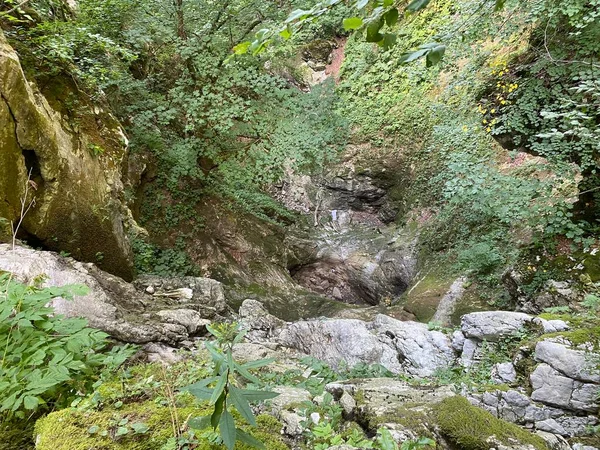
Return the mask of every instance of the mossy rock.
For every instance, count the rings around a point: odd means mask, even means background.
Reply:
[[[173,435],[172,416],[173,409],[168,406],[160,405],[152,400],[138,404],[131,404],[118,409],[112,408],[100,411],[88,411],[71,408],[55,412],[39,420],[35,425],[36,450],[160,450]],[[240,426],[265,444],[266,448],[274,450],[283,450],[288,448],[280,438],[281,425],[274,417],[262,415],[257,417],[257,428]],[[190,406],[186,404],[177,408],[177,416],[180,424],[190,417],[207,415],[211,408],[204,406]],[[201,441],[196,450],[221,450],[222,446]],[[144,423],[148,428],[148,432],[141,434],[135,434],[130,425],[136,423]],[[119,421],[127,419],[127,424],[122,425],[130,431],[121,437],[116,436]],[[251,449],[247,445],[237,444],[236,450]]]
[[[434,406],[433,414],[442,434],[462,450],[489,450],[495,446],[493,439],[505,445],[530,445],[539,450],[547,450],[547,445],[543,439],[515,425],[494,417],[491,413],[472,405],[464,397],[457,396],[446,399]]]

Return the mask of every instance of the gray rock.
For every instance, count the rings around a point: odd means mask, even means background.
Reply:
[[[563,437],[547,432],[538,430],[536,433],[539,436],[545,441],[548,446],[550,450],[571,450],[571,447],[567,441]]]
[[[328,383],[324,389],[336,398],[341,398],[346,392],[354,397],[360,396],[360,403],[361,415],[372,417],[389,417],[397,412],[398,408],[403,407],[418,409],[426,405],[439,402],[444,399],[455,395],[450,386],[436,387],[418,387],[412,386],[405,382],[388,378],[374,378]]]
[[[326,362],[336,369],[343,363],[351,367],[359,363],[372,364],[381,364],[391,371],[397,373],[402,372],[402,367],[398,361],[396,350],[390,346],[380,341],[377,335],[368,328],[366,322],[350,319],[337,319],[333,320],[321,320],[301,321],[293,323],[283,330],[279,336],[278,340],[282,345],[296,349]]]
[[[588,446],[578,443],[576,443],[572,445],[573,450],[598,450],[598,448],[590,446]]]
[[[594,371],[595,365],[592,361],[593,355],[583,351],[570,349],[566,345],[548,340],[537,342],[535,350],[535,356],[536,360],[546,363],[569,378],[585,382],[600,383],[600,374]],[[600,357],[598,354],[596,358]]]
[[[553,419],[548,419],[536,422],[535,427],[539,430],[545,431],[550,433],[557,434],[563,436],[567,434],[564,428],[557,422]]]
[[[458,353],[462,353],[463,351],[464,344],[466,339],[464,335],[461,330],[457,330],[453,332],[452,337],[452,348]]]
[[[350,419],[353,415],[357,405],[355,400],[348,392],[344,391],[338,401],[339,404],[342,408],[345,417]]]
[[[284,410],[279,413],[279,418],[283,426],[282,429],[282,433],[289,436],[294,437],[300,436],[303,432],[304,429],[301,423],[303,420],[303,418],[294,412]]]
[[[477,312],[464,315],[461,320],[461,329],[466,337],[481,340],[485,340],[495,342],[501,338],[509,336],[520,329],[527,323],[532,321],[533,317],[527,314],[517,312],[501,311],[487,311],[483,312]]]
[[[446,335],[438,331],[428,329],[427,325],[421,323],[408,321],[404,322],[397,320],[385,315],[378,315],[371,326],[381,339],[389,340],[392,346],[396,351],[402,367],[405,372],[414,376],[424,377],[433,375],[437,369],[450,367],[455,359],[450,340]]]
[[[583,383],[572,379],[565,376],[547,364],[544,363],[539,365],[531,375],[530,379],[533,390],[531,397],[534,401],[538,401],[544,404],[557,407],[576,411],[589,412],[593,413],[598,411],[597,395],[599,385],[590,383]]]
[[[452,313],[453,315],[457,302],[463,297],[465,290],[465,284],[467,280],[465,277],[460,277],[453,282],[448,291],[441,300],[433,317],[431,320],[445,325],[450,324]]]
[[[280,332],[282,328],[287,324],[284,321],[270,314],[260,301],[249,299],[245,299],[239,309],[240,324],[246,329],[250,331],[246,337],[250,340],[266,340],[273,337]]]
[[[276,386],[272,390],[281,394],[271,400],[268,407],[273,415],[279,418],[283,410],[293,410],[294,408],[298,408],[301,403],[311,401],[311,396],[309,392],[304,389],[286,386]]]
[[[20,247],[12,251],[8,245],[0,244],[0,269],[14,274],[17,280],[27,283],[42,279],[44,286],[62,286],[75,284],[86,285],[89,289],[89,294],[75,297],[72,301],[61,298],[54,299],[51,303],[57,313],[70,317],[82,317],[87,319],[90,326],[101,330],[122,341],[140,344],[155,342],[175,346],[195,335],[203,332],[205,320],[217,317],[217,312],[223,311],[222,307],[206,307],[206,304],[218,305],[224,303],[222,285],[214,280],[191,278],[198,286],[192,299],[162,297],[158,298],[145,292],[145,287],[139,292],[134,286],[117,277],[102,271],[93,264],[78,262],[51,252],[41,251]]]
[[[496,382],[501,384],[504,383],[510,384],[515,382],[517,377],[516,371],[514,365],[509,362],[504,363],[500,363],[496,364],[492,367],[491,373],[492,379]]]

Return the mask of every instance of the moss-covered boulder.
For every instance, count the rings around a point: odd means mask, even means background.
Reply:
[[[451,442],[463,450],[488,450],[500,444],[507,446],[529,446],[534,449],[541,450],[547,449],[547,445],[543,439],[515,425],[494,417],[491,413],[472,405],[463,397],[455,396],[443,400],[433,407],[432,413],[442,435]]]
[[[134,403],[118,409],[110,408],[99,411],[88,411],[71,408],[53,413],[38,421],[35,428],[36,450],[162,450],[169,440],[175,436],[175,430],[180,429],[181,436],[186,436],[186,422],[189,418],[205,415],[209,412],[208,408],[191,404],[181,405],[177,408],[154,401],[148,401],[141,403]],[[283,450],[288,448],[280,438],[281,424],[271,416],[257,416],[257,429],[246,428],[270,450]],[[221,449],[221,445],[211,444],[207,438],[202,438],[199,432],[197,450]],[[252,448],[239,443],[235,449],[242,450]]]
[[[31,206],[20,228],[19,236],[47,249],[67,251],[76,258],[98,263],[104,269],[127,279],[133,276],[132,254],[125,232],[124,217],[128,217],[123,201],[123,188],[121,180],[122,165],[127,155],[126,139],[117,120],[99,107],[82,102],[77,120],[56,109],[61,101],[50,101],[25,76],[18,55],[9,44],[0,29],[0,218],[17,223],[22,216],[21,199]],[[77,96],[77,89],[64,84],[59,90],[70,90],[70,94]]]

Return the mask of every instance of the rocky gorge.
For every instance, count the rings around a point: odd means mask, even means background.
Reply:
[[[600,253],[594,223],[593,172],[579,159],[553,167],[551,155],[519,143],[540,131],[491,131],[501,111],[519,104],[517,79],[537,61],[538,31],[521,23],[542,23],[519,10],[518,31],[499,27],[494,44],[488,31],[457,45],[455,59],[441,70],[427,58],[424,67],[393,65],[407,54],[355,40],[346,24],[299,31],[298,43],[248,63],[231,31],[269,21],[277,21],[283,7],[262,6],[245,19],[246,4],[205,5],[207,16],[183,0],[175,3],[168,19],[151,12],[162,7],[88,1],[46,3],[32,0],[32,5],[0,6],[0,282],[0,350],[0,392],[23,383],[22,393],[0,396],[0,450],[102,450],[297,449],[592,450],[600,448]],[[424,30],[450,29],[476,5],[466,1],[459,7],[442,2],[433,9],[398,19],[398,4],[375,21],[406,46]],[[153,35],[174,20],[169,40]],[[72,41],[62,48],[56,23]],[[38,310],[21,309],[27,299],[39,302]],[[241,425],[226,437],[227,420]],[[584,105],[598,98],[588,86]],[[119,22],[120,11],[140,28]],[[527,117],[555,117],[543,109]],[[220,37],[201,40],[206,29]],[[419,18],[429,18],[436,26],[424,27]],[[523,85],[544,77],[529,74]],[[28,342],[27,329],[40,333]],[[96,25],[106,23],[108,38]]]

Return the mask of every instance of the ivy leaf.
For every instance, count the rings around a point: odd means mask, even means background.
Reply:
[[[384,37],[383,35],[379,33],[379,31],[382,25],[381,21],[375,21],[370,24],[367,28],[367,32],[366,39],[367,42],[377,42],[381,41]]]
[[[439,63],[443,57],[444,54],[447,46],[440,44],[429,51],[427,55],[426,63],[427,67],[430,67]]]
[[[397,40],[397,35],[394,33],[386,33],[384,36],[382,43],[383,48],[387,50],[388,49],[394,46]]]
[[[232,415],[225,409],[222,414],[219,423],[219,428],[220,434],[224,443],[228,450],[233,450],[235,445],[236,437],[236,429],[234,419]]]
[[[399,13],[397,8],[392,8],[394,9],[391,9],[384,15],[385,19],[387,25],[391,27],[397,23],[399,15]]]
[[[308,10],[297,9],[297,10],[292,11],[288,17],[285,21],[285,23],[290,23],[294,21],[299,19],[302,20],[310,16],[312,11]]]
[[[415,12],[424,9],[430,2],[430,0],[414,0],[407,6],[406,10],[410,12]]]
[[[343,26],[346,31],[355,30],[360,28],[363,24],[363,20],[359,17],[354,17],[350,18],[347,18],[343,20]]]
[[[429,51],[428,49],[421,49],[413,52],[409,52],[402,54],[398,61],[401,63],[408,63],[418,59],[426,55]]]
[[[251,42],[250,41],[246,41],[240,43],[233,47],[233,50],[234,54],[239,55],[246,54],[251,46]]]

